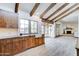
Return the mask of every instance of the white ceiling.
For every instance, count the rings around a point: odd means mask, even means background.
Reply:
[[[36,3],[20,3],[19,6],[19,11],[23,11],[29,13],[30,13],[33,8],[35,4]]]
[[[0,9],[7,10],[5,11],[15,12],[15,3],[0,3]]]
[[[34,14],[34,15],[39,16],[48,8],[51,3],[40,3],[40,5],[39,6]]]
[[[43,18],[47,18],[48,16],[54,12],[65,3],[58,3],[52,8],[50,9],[52,10],[50,10],[45,14]]]
[[[64,11],[66,10],[75,4],[76,3],[69,3],[71,4],[67,4],[69,5],[65,7],[60,11],[54,15],[50,18],[48,19],[51,20],[55,17],[60,14]]]
[[[71,14],[60,20],[62,22],[73,23],[78,23],[78,20],[79,10],[76,11]]]

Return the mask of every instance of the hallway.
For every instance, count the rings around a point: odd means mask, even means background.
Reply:
[[[45,41],[46,42],[45,45],[42,45],[38,47],[34,48],[28,50],[23,52],[16,55],[14,56],[76,56],[76,51],[75,47],[77,38],[75,38],[71,36],[60,36],[62,37],[52,38],[46,38]]]

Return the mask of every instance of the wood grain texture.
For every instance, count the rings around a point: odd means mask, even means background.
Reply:
[[[40,4],[41,3],[36,3],[31,12],[30,11],[30,16],[32,16]]]
[[[46,18],[48,19],[53,16],[53,15],[57,13],[69,4],[70,3],[66,3],[59,8],[53,13],[49,16]]]
[[[25,37],[20,37],[10,38],[4,39],[0,39],[0,56],[7,56],[14,55],[21,52],[34,47],[44,44],[44,42],[43,44],[44,40],[43,36],[38,38],[34,38],[36,37],[34,36],[27,36]],[[35,40],[37,39],[38,41]]]
[[[62,15],[67,12],[79,4],[74,4],[76,5],[72,5],[71,7],[64,11],[60,14],[53,18],[52,20],[54,20]]]
[[[19,3],[15,3],[15,13],[18,13],[19,7]]]
[[[40,18],[44,18],[42,17],[52,8],[57,4],[55,3],[51,3],[51,4],[40,16]]]
[[[56,22],[69,15],[79,9],[79,7],[73,10],[67,14],[63,16],[57,20],[54,22]]]

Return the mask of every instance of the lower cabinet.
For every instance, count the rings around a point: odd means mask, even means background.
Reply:
[[[35,36],[28,36],[26,37],[18,37],[5,39],[0,39],[0,56],[5,56],[14,55],[21,52],[34,47],[44,44],[44,38],[43,37],[39,37],[35,38]]]
[[[43,38],[39,37],[39,45],[43,44],[42,43],[42,39]]]
[[[29,48],[31,48],[35,46],[35,36],[29,36],[28,43]]]
[[[44,44],[44,39],[41,37],[37,37],[36,40],[36,44],[37,46],[40,45]]]
[[[35,45],[38,46],[39,46],[39,38],[35,38]]]
[[[12,40],[11,39],[7,39],[5,40],[0,40],[0,55],[2,55],[7,56],[5,55],[9,56],[7,55],[12,55],[13,51],[12,53],[13,46],[12,48]]]
[[[4,55],[12,55],[13,51],[11,50],[13,49],[12,42],[14,42],[10,39],[6,41],[5,39],[6,43],[4,41],[4,47],[3,45],[4,49]]]
[[[23,48],[22,43],[23,45],[22,40],[25,38],[14,38],[13,41],[12,45],[13,43],[12,47],[13,46],[12,52],[14,53],[12,53],[13,55],[20,52],[20,50],[21,52]]]

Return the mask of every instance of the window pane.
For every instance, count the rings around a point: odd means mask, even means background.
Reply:
[[[20,28],[24,28],[24,24],[22,23],[21,22]]]
[[[44,25],[40,25],[43,27],[41,27],[42,31],[42,34],[44,34]]]
[[[31,21],[31,33],[37,33],[37,22],[33,21]]]
[[[24,33],[29,33],[29,21],[24,19],[20,19],[20,33],[26,34]]]

